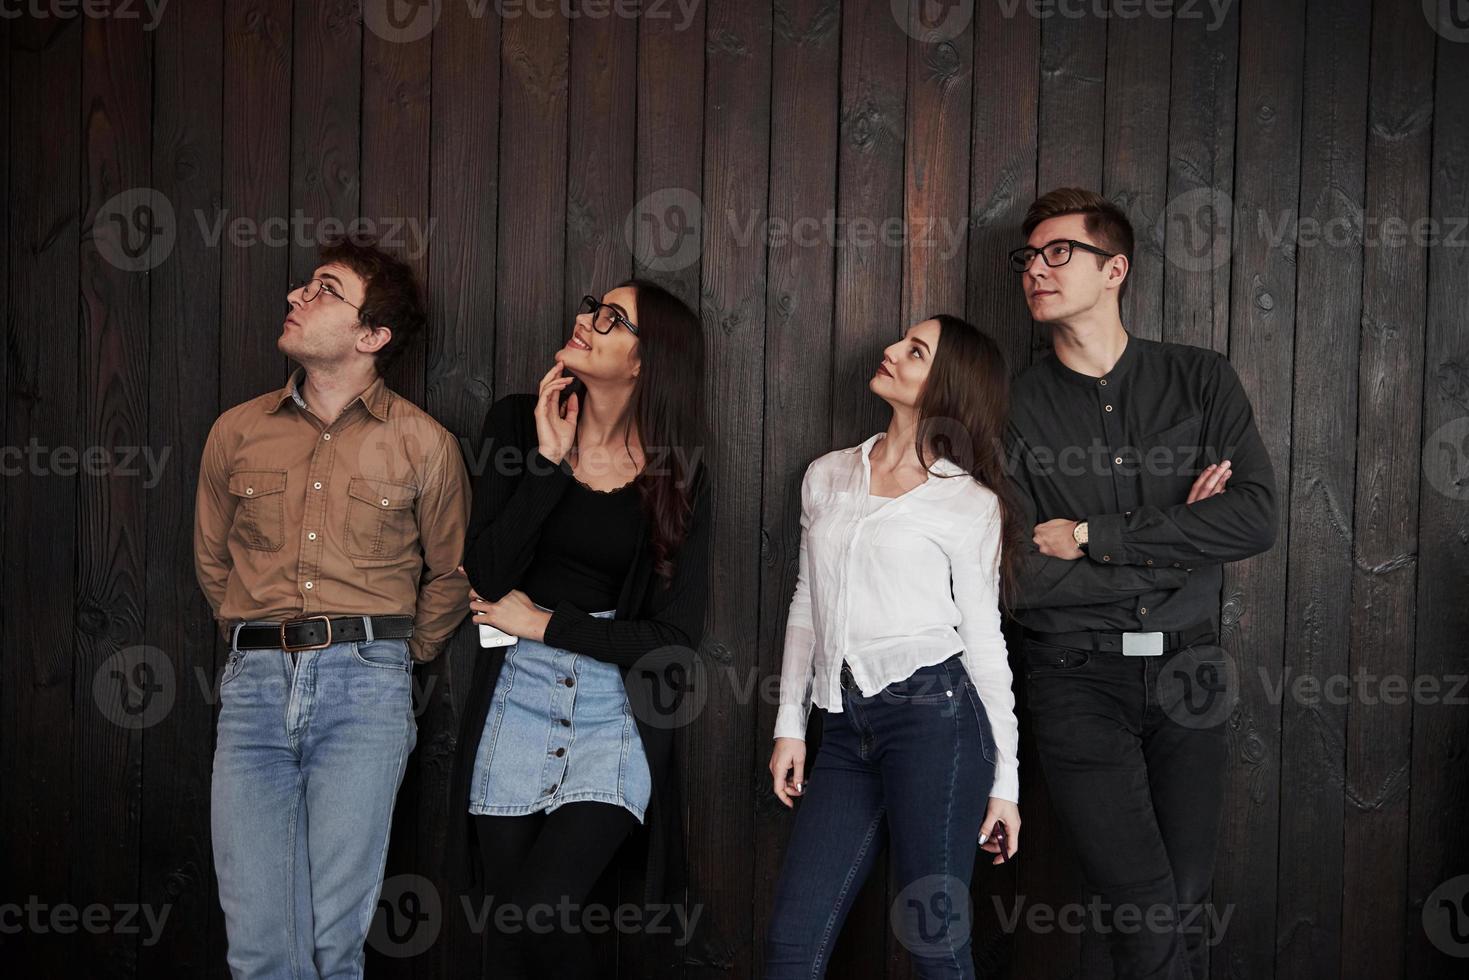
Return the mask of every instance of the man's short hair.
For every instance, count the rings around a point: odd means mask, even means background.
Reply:
[[[414,343],[424,333],[426,318],[421,292],[412,268],[406,263],[383,251],[373,236],[354,234],[333,237],[323,242],[319,251],[319,265],[338,263],[350,269],[364,280],[365,293],[358,319],[366,325],[389,327],[392,339],[374,354],[377,372],[381,376],[410,344]]]
[[[1100,194],[1084,188],[1064,187],[1047,192],[1032,203],[1023,221],[1022,230],[1027,239],[1038,225],[1049,219],[1071,214],[1083,214],[1085,230],[1098,245],[1108,251],[1126,256],[1130,265],[1133,257],[1134,232],[1130,221],[1122,209]],[[1125,293],[1127,282],[1125,278],[1118,299]],[[1096,256],[1099,264],[1104,261],[1101,256]]]

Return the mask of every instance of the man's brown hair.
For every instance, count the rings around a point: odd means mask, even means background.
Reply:
[[[319,265],[338,263],[353,271],[364,280],[364,296],[358,320],[368,326],[387,326],[391,332],[391,340],[374,354],[377,372],[381,376],[409,345],[422,335],[427,320],[418,283],[410,266],[381,249],[373,237],[359,234],[335,236],[322,243],[319,252]]]
[[[1122,209],[1100,194],[1084,188],[1064,187],[1047,192],[1032,203],[1023,221],[1022,230],[1027,239],[1039,224],[1051,218],[1072,214],[1084,215],[1084,228],[1099,247],[1126,256],[1130,265],[1133,256],[1134,234],[1131,223]],[[1125,293],[1127,282],[1125,278],[1119,292],[1119,301]],[[1094,256],[1100,268],[1105,259],[1101,256]]]

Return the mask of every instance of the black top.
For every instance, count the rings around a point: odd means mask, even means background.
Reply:
[[[544,643],[620,666],[654,784],[645,822],[648,838],[645,902],[682,901],[686,882],[678,770],[670,761],[674,733],[690,721],[682,696],[703,636],[709,571],[711,490],[706,468],[701,467],[695,477],[691,521],[668,588],[653,572],[654,557],[645,516],[638,512],[637,552],[622,582],[612,619],[596,618],[564,597],[555,606],[544,635]],[[487,412],[479,457],[491,462],[476,478],[464,562],[470,584],[486,599],[497,600],[515,588],[536,556],[549,516],[576,482],[569,463],[553,464],[539,453],[533,413],[535,394],[502,397]],[[443,867],[448,882],[465,891],[480,885],[477,849],[473,845],[469,790],[474,760],[507,647],[481,649],[475,659],[450,775],[450,817]]]
[[[564,601],[590,613],[614,608],[637,550],[639,534],[645,531],[639,526],[640,494],[632,483],[610,491],[599,491],[575,480],[545,520],[535,554],[518,587],[536,603],[551,610]]]
[[[1207,620],[1218,630],[1222,565],[1267,550],[1276,538],[1277,506],[1273,467],[1256,427],[1250,403],[1228,359],[1213,350],[1163,342],[1131,336],[1113,370],[1099,379],[1071,370],[1052,352],[1020,375],[1013,388],[1007,464],[1017,489],[1027,531],[1016,620],[1030,629],[1053,632],[1093,629],[1176,631]],[[1088,522],[1089,541],[1083,558],[1070,560],[1041,555],[1028,529],[1057,517]],[[1186,505],[1191,485],[1204,467],[1230,458],[1232,473],[1221,494]]]

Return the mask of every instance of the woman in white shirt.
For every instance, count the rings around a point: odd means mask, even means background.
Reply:
[[[921,977],[972,977],[969,885],[978,845],[993,854],[996,865],[1016,853],[1019,841],[1017,723],[999,605],[1002,588],[1011,595],[1020,529],[1004,476],[1002,441],[1008,402],[1008,372],[995,341],[958,317],[942,315],[917,323],[887,349],[868,387],[892,407],[891,424],[856,447],[831,452],[809,464],[802,483],[799,570],[785,637],[774,751],[770,763],[774,792],[788,808],[802,798],[780,875],[766,945],[765,978],[822,977],[838,932],[887,834],[902,891],[891,906],[891,922]],[[812,704],[829,712],[808,789],[805,776],[807,720]]]

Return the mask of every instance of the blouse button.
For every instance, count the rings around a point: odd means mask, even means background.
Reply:
[[[564,727],[570,727],[571,722],[567,719],[564,718],[559,720],[559,723]]]
[[[561,757],[565,755],[566,751],[564,747],[558,747],[553,754],[557,757]]]
[[[567,676],[569,677],[564,678],[564,682],[565,686],[570,687],[574,686],[574,678]]]

